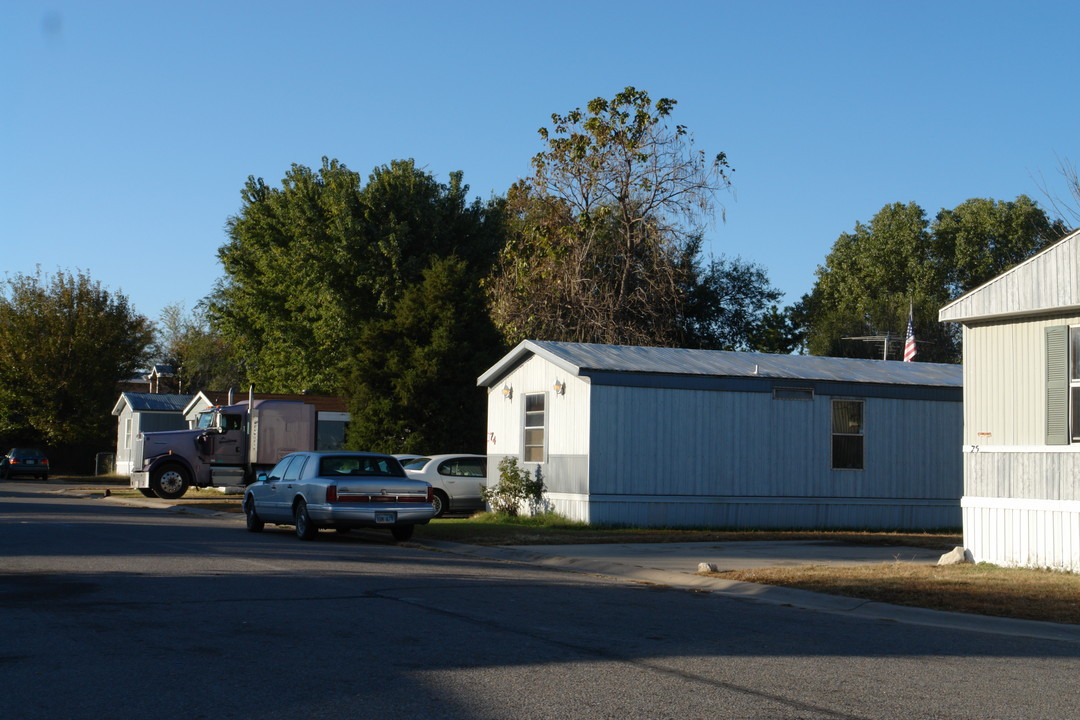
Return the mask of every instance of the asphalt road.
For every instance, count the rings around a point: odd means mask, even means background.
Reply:
[[[943,628],[848,616],[500,559],[392,544],[382,533],[322,534],[317,541],[302,543],[286,530],[248,534],[239,519],[186,515],[52,494],[50,484],[0,482],[0,718],[43,718],[342,718],[862,718],[1080,718],[1080,643]]]

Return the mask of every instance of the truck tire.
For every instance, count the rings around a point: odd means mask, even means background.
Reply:
[[[183,496],[190,485],[190,479],[187,471],[183,466],[176,464],[166,464],[155,469],[150,476],[150,487],[157,496],[162,499],[177,499]]]
[[[138,488],[138,491],[144,496],[148,498],[152,498],[157,499],[157,495],[152,489],[148,488]]]

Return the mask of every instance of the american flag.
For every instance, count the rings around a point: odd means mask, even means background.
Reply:
[[[903,354],[903,362],[912,362],[916,354],[916,343],[913,328],[913,307],[909,311],[909,317]]]

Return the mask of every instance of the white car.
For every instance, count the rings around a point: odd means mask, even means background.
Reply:
[[[433,488],[433,500],[435,508],[435,517],[441,517],[447,512],[468,512],[485,509],[485,503],[481,496],[481,491],[486,485],[486,455],[460,454],[440,454],[411,459],[404,462],[405,471],[409,477],[429,483]]]
[[[258,480],[246,488],[243,506],[249,532],[260,532],[266,523],[293,525],[297,536],[305,540],[313,539],[322,527],[342,530],[364,527],[388,528],[397,541],[410,539],[417,524],[426,524],[435,514],[433,490],[429,483],[407,476],[398,460],[388,455],[358,452],[298,452],[287,455],[268,473],[260,473]]]

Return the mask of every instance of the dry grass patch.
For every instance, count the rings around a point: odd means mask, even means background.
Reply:
[[[1021,619],[1080,624],[1080,575],[1046,570],[1004,568],[987,564],[944,566],[922,565],[899,562],[849,567],[813,566],[732,571],[708,574],[727,579],[781,586],[915,607]]]

